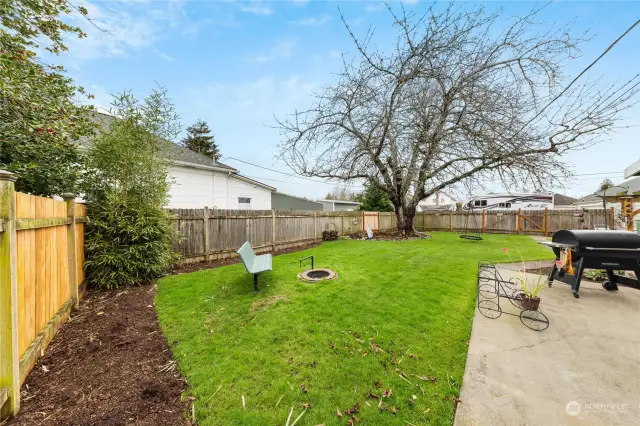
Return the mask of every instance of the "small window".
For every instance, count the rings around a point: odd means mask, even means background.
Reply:
[[[487,200],[480,200],[480,206],[484,207],[487,206]]]
[[[238,197],[238,204],[240,209],[250,209],[251,203],[251,198],[245,197]]]
[[[506,204],[504,203],[499,203],[499,208],[506,208]]]
[[[475,200],[474,202],[474,206],[480,206],[481,204],[480,205],[480,200]]]
[[[506,202],[508,203],[505,203],[506,208],[511,208],[511,204],[512,205],[510,202]]]

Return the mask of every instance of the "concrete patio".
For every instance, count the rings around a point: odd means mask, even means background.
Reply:
[[[503,315],[496,319],[485,318],[476,309],[462,389],[454,424],[458,426],[477,425],[640,425],[640,291],[623,287],[617,292],[607,292],[597,283],[583,281],[580,290],[580,300],[573,297],[569,286],[557,281],[552,288],[545,289],[540,296],[542,300],[540,308],[551,321],[548,330],[537,332],[526,328],[517,316]],[[503,278],[517,277],[522,264],[498,265]],[[517,314],[517,309],[510,306],[504,309]]]

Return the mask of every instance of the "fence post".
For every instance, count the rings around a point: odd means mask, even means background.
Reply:
[[[314,243],[317,239],[317,215],[316,211],[313,211],[313,215],[314,231]]]
[[[77,277],[77,249],[76,245],[77,241],[75,208],[75,194],[63,194],[62,197],[67,206],[67,216],[69,220],[69,224],[67,226],[67,253],[69,273],[69,296],[74,299],[74,309],[78,309],[79,305],[79,299]]]
[[[0,420],[10,417],[18,412],[20,403],[20,387],[18,341],[18,310],[16,229],[15,184],[17,177],[12,173],[0,169],[0,311]]]
[[[615,219],[614,214],[615,216],[615,211],[614,207],[610,207],[609,224],[610,230],[615,230]]]
[[[546,238],[548,231],[548,208],[545,208],[544,210],[543,223],[543,236],[545,236]]]
[[[486,221],[487,223],[486,209],[484,209],[482,210],[481,227],[482,227],[481,232],[482,233],[484,234],[486,231]]]
[[[204,254],[205,262],[208,262],[210,260],[209,247],[209,238],[210,240],[209,231],[209,208],[205,205],[203,212],[204,228],[203,226],[204,246]]]
[[[272,209],[272,251],[276,251],[276,217],[275,210]]]
[[[516,233],[520,234],[521,226],[520,222],[521,220],[521,209],[518,209],[516,212]]]
[[[453,232],[453,211],[450,211],[450,218],[449,229],[450,227],[449,231],[452,232]]]

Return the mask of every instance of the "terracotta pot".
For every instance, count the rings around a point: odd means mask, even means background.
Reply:
[[[522,296],[520,299],[520,305],[523,309],[528,310],[532,310],[537,311],[539,307],[541,300],[539,297],[530,298],[526,296]]]

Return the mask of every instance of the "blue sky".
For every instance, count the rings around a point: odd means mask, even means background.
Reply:
[[[332,82],[341,65],[341,54],[351,56],[355,50],[340,19],[338,6],[356,34],[364,34],[368,28],[374,28],[377,42],[381,47],[393,35],[388,13],[378,1],[287,1],[269,2],[128,0],[124,1],[94,1],[85,4],[96,24],[106,31],[101,31],[83,21],[78,21],[90,36],[86,39],[69,41],[70,51],[58,58],[75,80],[96,96],[96,105],[109,105],[110,94],[130,88],[138,97],[144,97],[156,83],[167,87],[185,127],[201,116],[207,120],[216,137],[226,163],[237,168],[245,175],[260,179],[284,192],[311,198],[321,198],[332,186],[283,175],[247,165],[228,158],[232,157],[287,172],[291,172],[275,158],[280,140],[273,116],[281,117],[309,105],[312,93]],[[546,8],[542,15],[543,27],[562,24],[573,20],[576,34],[591,28],[593,38],[583,48],[582,57],[565,65],[567,74],[574,76],[640,16],[640,2],[604,2],[557,2]],[[566,188],[556,188],[561,192],[576,196],[591,193],[603,178],[609,177],[617,182],[622,180],[622,170],[640,157],[640,126],[618,130],[600,145],[572,154],[567,158],[576,176]],[[603,76],[606,81],[625,80],[640,72],[640,28],[637,28],[594,68],[589,72],[589,77]],[[508,16],[522,14],[535,6],[532,2],[487,2],[487,9],[503,7]],[[640,125],[640,107],[634,107],[625,114],[628,118],[621,126]],[[414,0],[404,2],[406,8],[418,12],[426,9],[428,4]],[[488,189],[499,190],[498,185],[489,185]]]

